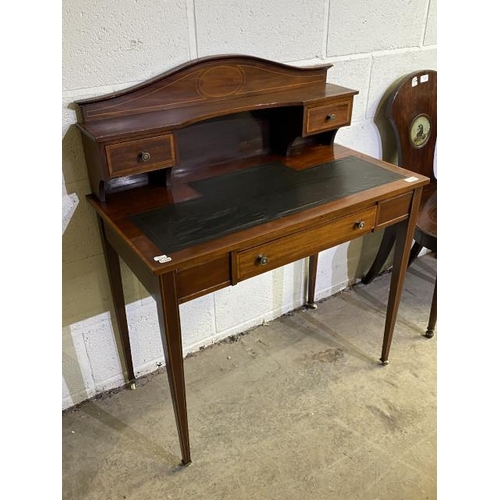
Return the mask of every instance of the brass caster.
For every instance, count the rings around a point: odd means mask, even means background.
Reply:
[[[316,303],[307,303],[306,306],[309,309],[316,310],[318,307]]]
[[[381,359],[380,358],[381,363],[383,366],[387,366],[389,364],[389,360],[385,360],[385,361]]]
[[[434,330],[427,330],[425,334],[424,335],[425,337],[429,339],[433,337],[434,335]]]
[[[131,382],[129,386],[131,390],[136,390],[136,384],[135,382]]]

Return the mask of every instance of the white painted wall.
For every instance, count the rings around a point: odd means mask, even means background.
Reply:
[[[416,69],[436,69],[436,0],[381,0],[377,2],[362,0],[165,0],[106,2],[95,0],[63,0],[63,91],[62,108],[63,136],[63,217],[62,262],[63,329],[63,408],[67,408],[108,389],[122,385],[123,378],[117,344],[109,289],[95,215],[83,197],[90,191],[80,137],[73,125],[76,119],[72,102],[78,99],[103,94],[135,84],[194,58],[221,53],[248,54],[297,65],[332,62],[327,80],[361,91],[355,98],[352,126],[337,133],[337,142],[380,158],[382,154],[380,136],[373,120],[380,98],[396,78]],[[181,318],[186,354],[228,336],[275,318],[304,303],[306,261],[296,263],[182,305]],[[153,371],[163,358],[154,302],[132,273],[124,266],[123,274],[134,362],[138,376]],[[318,298],[327,297],[359,279],[369,267],[381,235],[375,233],[320,254],[317,289]]]

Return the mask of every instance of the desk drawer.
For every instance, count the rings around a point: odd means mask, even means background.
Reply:
[[[231,284],[230,271],[230,263],[228,254],[206,263],[195,267],[179,271],[176,276],[177,292],[179,302],[182,303],[200,296],[207,294]]]
[[[106,146],[106,154],[110,176],[133,174],[173,166],[175,163],[175,155],[173,134],[164,134],[164,135],[113,144]]]
[[[377,219],[376,225],[377,229],[393,224],[405,219],[408,216],[413,195],[413,192],[409,192],[379,203]]]
[[[307,135],[340,127],[349,124],[351,120],[352,103],[352,99],[331,101],[317,106],[306,106],[304,113],[304,135]]]
[[[294,233],[249,249],[237,252],[235,257],[236,261],[234,268],[237,282],[276,268],[357,237],[371,231],[375,226],[376,206],[362,211]]]

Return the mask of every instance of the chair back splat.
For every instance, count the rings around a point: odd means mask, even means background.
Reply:
[[[398,162],[399,166],[426,176],[435,181],[433,168],[435,148],[437,136],[437,72],[433,70],[422,70],[407,75],[396,87],[388,98],[386,110],[386,116],[391,124],[394,132],[398,151]]]

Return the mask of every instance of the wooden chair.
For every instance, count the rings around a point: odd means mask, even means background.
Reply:
[[[425,70],[412,73],[402,78],[389,93],[386,103],[385,116],[392,126],[396,141],[399,166],[424,175],[431,179],[431,183],[424,188],[414,236],[414,243],[411,251],[408,266],[412,263],[422,249],[427,248],[437,254],[437,180],[434,174],[434,158],[437,135],[437,72],[433,70]],[[367,285],[380,272],[394,245],[395,239],[395,230],[393,225],[385,230],[379,250],[369,271],[361,281]],[[429,338],[433,337],[437,316],[437,277],[436,280],[428,326],[425,336]]]

